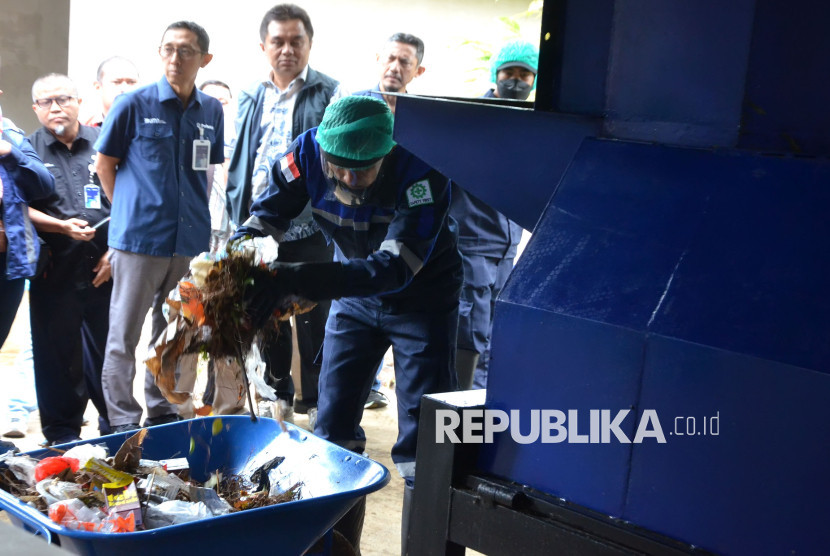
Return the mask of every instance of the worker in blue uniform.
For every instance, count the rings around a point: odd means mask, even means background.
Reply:
[[[335,247],[334,263],[277,263],[274,278],[253,284],[248,291],[250,316],[257,325],[266,321],[284,294],[294,293],[312,300],[333,299],[325,334],[315,434],[354,451],[364,452],[366,440],[359,423],[378,362],[391,344],[394,353],[399,434],[391,454],[399,472],[411,486],[415,475],[415,459],[420,399],[423,394],[456,390],[454,359],[462,269],[454,224],[449,215],[451,188],[449,180],[392,141],[393,117],[385,102],[370,97],[354,96],[340,99],[327,108],[320,126],[300,135],[275,165],[269,189],[252,204],[252,215],[234,236],[271,234],[278,242],[292,221],[310,200],[314,219]]]
[[[522,228],[488,205],[453,183],[451,214],[459,225],[459,245],[464,267],[464,281],[459,308],[458,348],[456,359],[456,368],[461,389],[486,388],[489,362],[489,351],[495,302],[511,271],[522,233]],[[534,86],[538,63],[538,49],[526,41],[511,41],[502,47],[491,62],[491,75],[496,87],[485,93],[484,98],[501,98],[526,100]]]

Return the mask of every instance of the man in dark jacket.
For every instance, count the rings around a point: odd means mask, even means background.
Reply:
[[[86,403],[91,399],[99,414],[99,429],[102,435],[110,432],[101,380],[101,375],[109,325],[109,309],[112,286],[107,239],[107,224],[92,228],[110,215],[110,206],[101,189],[94,167],[95,150],[93,145],[99,134],[98,128],[81,125],[78,120],[80,101],[75,84],[66,75],[50,74],[36,80],[32,88],[33,108],[42,126],[28,138],[55,179],[55,194],[45,199],[31,203],[31,217],[39,233],[49,246],[52,260],[44,273],[33,280],[30,292],[30,314],[36,387],[42,431],[48,442],[58,444],[79,439]]]
[[[238,226],[249,218],[251,202],[267,189],[273,166],[296,137],[319,124],[328,105],[346,93],[337,81],[310,68],[308,63],[313,37],[313,27],[306,11],[294,4],[281,4],[272,8],[265,14],[260,27],[261,47],[272,69],[267,78],[241,94],[237,114],[237,142],[230,161],[227,186],[227,207],[233,225]],[[329,303],[324,301],[312,311],[296,317],[298,344],[300,358],[303,411],[308,410],[311,425],[316,418],[317,389],[320,367],[315,361],[322,344]],[[266,381],[277,391],[277,407],[284,419],[291,420],[293,413],[293,383],[290,376],[292,347],[290,323],[281,325],[278,337],[263,348],[263,357],[267,365]],[[318,226],[311,218],[310,206],[296,217],[281,244],[280,260],[331,261],[332,252]],[[274,416],[274,407],[263,401],[259,411],[264,416]],[[224,408],[214,407],[214,411],[224,412]]]
[[[255,323],[265,323],[283,296],[294,293],[315,301],[334,299],[327,324],[320,380],[319,416],[314,431],[318,436],[360,453],[366,449],[366,436],[359,424],[378,361],[391,345],[395,362],[398,434],[391,458],[409,487],[413,486],[421,396],[455,390],[454,355],[458,313],[458,297],[463,278],[455,225],[449,215],[451,195],[450,180],[392,141],[393,116],[384,102],[363,96],[350,96],[330,105],[320,126],[301,135],[279,161],[268,190],[254,204],[250,218],[236,235],[271,236],[280,242],[291,222],[310,201],[314,218],[328,239],[336,245],[335,262],[278,263],[273,280],[257,280],[249,290],[249,310]],[[359,546],[361,501],[351,511],[356,527],[342,523],[342,532],[355,547]],[[405,515],[412,490],[407,487],[404,497]]]

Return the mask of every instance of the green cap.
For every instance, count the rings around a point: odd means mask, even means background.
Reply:
[[[539,53],[537,48],[529,42],[518,40],[506,43],[491,60],[491,78],[493,83],[497,83],[497,75],[498,71],[505,68],[518,66],[531,71],[537,75]],[[535,89],[536,83],[534,79],[533,88]]]
[[[370,165],[390,152],[396,143],[392,140],[393,124],[393,115],[384,101],[365,96],[346,96],[331,104],[326,108],[322,121],[318,127],[316,137],[319,146],[333,164],[349,168],[356,168]]]

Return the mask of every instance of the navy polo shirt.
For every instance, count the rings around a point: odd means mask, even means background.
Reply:
[[[221,164],[224,160],[224,123],[222,107],[219,101],[195,89],[186,109],[164,76],[160,81],[117,97],[104,123],[95,147],[102,154],[120,159],[116,175],[109,233],[109,247],[141,254],[169,257],[175,255],[194,256],[208,249],[210,232],[206,171],[192,170],[193,141],[202,138],[211,142],[210,164]]]

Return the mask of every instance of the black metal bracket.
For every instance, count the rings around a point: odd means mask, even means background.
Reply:
[[[709,554],[700,549],[585,508],[507,480],[486,476],[475,470],[479,444],[451,443],[437,439],[438,409],[444,418],[448,410],[458,414],[462,423],[464,411],[483,408],[483,395],[478,405],[468,391],[422,397],[415,486],[408,530],[407,553],[416,556],[440,555],[463,556],[467,547],[491,556],[523,554],[574,554],[590,556],[650,555],[669,556]]]

